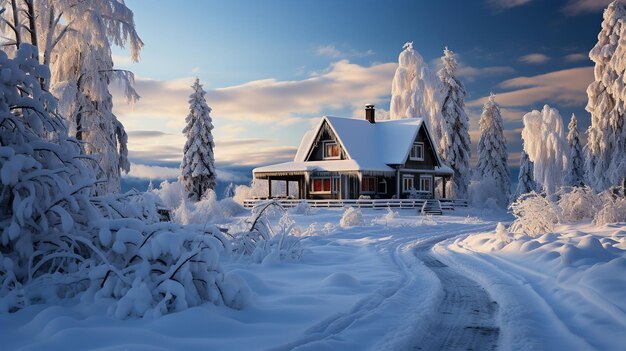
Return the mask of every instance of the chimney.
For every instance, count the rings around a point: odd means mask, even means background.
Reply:
[[[369,122],[373,124],[375,123],[375,109],[373,104],[367,104],[365,107],[365,119]]]

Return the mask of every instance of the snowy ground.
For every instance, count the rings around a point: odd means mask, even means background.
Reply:
[[[623,276],[626,260],[623,253],[626,228],[612,225],[593,235],[616,247],[609,256],[597,252],[587,261],[583,243],[576,256],[564,263],[551,252],[560,252],[556,244],[578,245],[584,231],[595,232],[597,228],[587,225],[560,228],[562,235],[523,245],[516,241],[508,248],[492,240],[497,221],[511,221],[509,215],[463,209],[449,216],[427,217],[415,216],[415,210],[401,210],[396,218],[386,217],[386,210],[363,210],[364,226],[341,228],[338,223],[343,212],[339,210],[316,210],[311,215],[291,215],[302,228],[316,222],[321,234],[303,240],[308,251],[299,262],[278,262],[269,260],[260,265],[238,261],[226,262],[223,268],[247,281],[253,295],[249,306],[239,311],[208,304],[158,318],[118,320],[110,317],[102,307],[70,301],[64,306],[32,306],[10,315],[0,315],[0,338],[3,350],[66,349],[161,349],[296,350],[428,349],[432,347],[454,349],[455,342],[469,342],[480,346],[491,345],[496,337],[501,349],[618,349],[626,342],[625,283]],[[451,339],[451,328],[469,331],[463,336]],[[453,294],[463,296],[467,293],[469,301],[462,307]],[[480,331],[491,330],[490,337],[480,339]],[[455,318],[447,316],[451,307]]]

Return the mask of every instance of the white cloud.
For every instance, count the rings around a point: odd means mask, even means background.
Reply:
[[[519,61],[530,64],[540,64],[545,63],[550,60],[550,57],[546,55],[539,53],[533,53],[531,54],[525,55],[519,58]]]
[[[590,60],[588,55],[583,53],[572,53],[574,54],[569,54],[565,56],[565,61],[570,63],[573,62],[588,61]]]
[[[530,77],[519,77],[507,80],[501,83],[499,87],[506,89],[510,89],[519,88],[519,89],[496,94],[496,100],[501,106],[516,107],[528,106],[535,104],[554,103],[569,106],[584,106],[587,100],[586,89],[589,84],[593,81],[593,67],[581,67],[556,71]],[[468,106],[481,106],[487,101],[488,96],[468,102]]]
[[[130,177],[146,179],[172,179],[177,178],[180,174],[180,169],[178,168],[157,166],[152,166],[143,164],[131,163],[130,173],[122,176],[126,177]]]
[[[373,50],[369,49],[365,51],[359,51],[351,48],[347,48],[343,51],[332,44],[326,45],[318,46],[315,50],[318,56],[323,56],[337,59],[342,58],[346,58],[363,57],[370,56],[374,54]]]
[[[504,9],[508,9],[524,5],[532,1],[533,0],[486,0],[486,3],[490,6],[494,8],[502,10]]]
[[[584,13],[597,12],[602,10],[608,6],[614,0],[570,0],[562,9],[566,14],[572,16]]]
[[[512,67],[506,66],[497,66],[479,67],[475,67],[467,66],[460,64],[458,70],[458,76],[464,78],[468,81],[474,81],[477,77],[494,76],[513,73],[516,71]]]

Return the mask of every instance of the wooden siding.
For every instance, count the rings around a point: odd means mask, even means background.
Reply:
[[[418,161],[410,160],[410,154],[407,158],[405,164],[400,168],[413,169],[424,169],[433,170],[437,165],[437,161],[434,148],[429,141],[427,137],[426,132],[423,126],[422,126],[417,134],[416,138],[414,142],[420,142],[424,144],[424,161]]]
[[[346,153],[338,139],[334,134],[326,121],[324,124],[320,129],[319,133],[315,138],[313,143],[312,150],[311,149],[306,161],[320,161],[324,160],[323,155],[324,150],[323,149],[324,141],[335,141],[339,147],[340,153],[339,151],[340,156],[339,159],[343,160],[347,159]]]

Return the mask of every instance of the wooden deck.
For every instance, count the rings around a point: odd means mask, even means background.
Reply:
[[[345,207],[370,208],[422,208],[427,199],[370,199],[348,200],[339,200],[335,199],[323,200],[309,200],[295,199],[275,198],[274,200],[282,206],[286,208],[290,208],[296,206],[302,201],[306,201],[310,207],[321,208],[340,208]],[[441,210],[454,210],[455,207],[468,207],[468,202],[464,199],[438,199],[441,205]],[[244,207],[251,208],[263,202],[268,201],[268,199],[248,199],[244,201]]]

